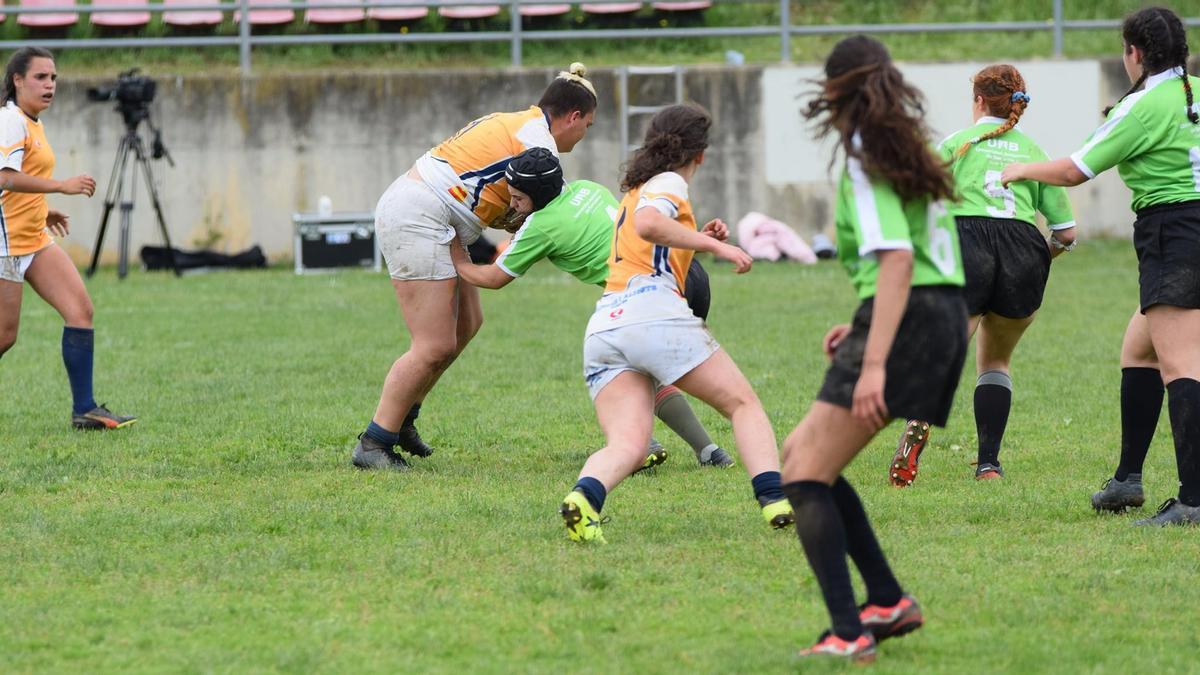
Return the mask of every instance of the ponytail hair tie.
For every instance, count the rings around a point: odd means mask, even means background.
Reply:
[[[1021,102],[1028,103],[1032,100],[1025,92],[1017,91],[1012,94],[1011,99],[1011,103]]]

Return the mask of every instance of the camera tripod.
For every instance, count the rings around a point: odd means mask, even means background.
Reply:
[[[118,278],[122,279],[127,275],[131,226],[136,180],[133,176],[140,166],[146,182],[160,231],[167,249],[168,262],[177,277],[181,274],[176,262],[151,169],[136,123],[131,125],[127,123],[127,130],[119,145],[106,195],[96,241],[87,275],[92,276],[96,270],[110,215],[116,203],[120,202],[120,222],[118,238]],[[129,167],[130,184],[126,195],[126,169],[131,153],[137,162]]]

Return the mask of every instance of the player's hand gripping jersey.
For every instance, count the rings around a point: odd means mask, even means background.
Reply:
[[[925,199],[904,203],[886,182],[872,179],[864,170],[860,161],[850,156],[839,185],[836,225],[838,257],[847,270],[860,300],[875,296],[879,266],[876,253],[882,250],[910,250],[913,254],[912,286],[964,285],[964,278],[956,226],[952,216],[942,202]]]
[[[558,155],[556,143],[550,132],[549,119],[540,108],[534,106],[525,111],[509,113],[496,113],[477,119],[418,159],[415,165],[422,178],[450,208],[456,219],[455,227],[464,243],[469,244],[476,240],[484,227],[508,229],[517,222],[515,212],[509,207],[510,195],[505,178],[505,170],[513,157],[532,147],[543,147]]]
[[[622,199],[615,223],[611,250],[608,260],[608,277],[604,294],[598,302],[596,312],[588,324],[587,335],[639,323],[694,317],[683,296],[688,270],[695,252],[689,249],[673,249],[646,241],[638,235],[633,225],[634,214],[642,208],[653,208],[677,222],[678,226],[696,230],[697,226],[688,197],[688,183],[677,173],[665,172],[655,176],[639,187],[629,191]]]
[[[1034,225],[1036,212],[1042,212],[1051,230],[1068,229],[1075,226],[1066,188],[1033,181],[1020,181],[1005,187],[1000,182],[1002,169],[1009,164],[1048,161],[1048,155],[1018,128],[1011,129],[999,137],[976,143],[961,157],[955,159],[956,152],[965,143],[997,129],[1006,121],[997,117],[985,116],[980,118],[977,124],[954,134],[943,140],[938,149],[944,160],[953,162],[951,169],[961,201],[948,207],[952,215],[1014,219]]]
[[[1092,135],[1086,144],[1070,156],[1076,167],[1090,179],[1114,166],[1119,166],[1119,175],[1133,193],[1132,210],[1137,211],[1156,205],[1200,200],[1200,125],[1191,124],[1186,115],[1186,98],[1181,80],[1182,69],[1176,68],[1148,77],[1142,90],[1129,95],[1113,108],[1106,120]],[[1193,91],[1200,91],[1200,78],[1188,77]],[[1200,101],[1192,105],[1200,112]]]
[[[618,203],[606,188],[592,181],[580,180],[566,185],[562,193],[543,208],[529,216],[495,264],[513,278],[522,276],[538,261],[547,258],[559,269],[588,284],[603,285],[608,275],[608,258],[613,236],[613,227],[618,211]]]
[[[31,176],[51,179],[55,165],[55,156],[45,135],[41,121],[28,117],[12,100],[0,109],[0,168],[9,168]],[[36,252],[51,244],[52,240],[46,228],[48,205],[44,194],[3,191],[0,195],[0,256],[19,256]]]

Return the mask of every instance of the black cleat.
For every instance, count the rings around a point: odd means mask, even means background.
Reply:
[[[697,457],[698,461],[701,466],[708,466],[722,468],[728,468],[734,466],[734,461],[721,447],[713,447],[707,452],[701,452]]]
[[[108,430],[125,428],[134,424],[139,420],[135,417],[119,415],[111,412],[103,403],[82,414],[72,416],[72,424],[76,429],[93,430]]]
[[[428,457],[434,452],[434,449],[425,443],[421,438],[415,426],[415,425],[402,426],[398,433],[399,437],[398,446],[404,451],[414,456],[423,458]]]
[[[402,456],[385,445],[361,433],[352,456],[352,465],[358,469],[387,470],[394,470],[403,471],[409,469],[410,465],[406,462]]]
[[[1145,501],[1140,472],[1136,474],[1130,473],[1124,482],[1113,477],[1105,481],[1101,490],[1091,495],[1091,504],[1096,511],[1122,512],[1130,508],[1142,507]]]
[[[1200,524],[1200,506],[1188,506],[1174,498],[1170,498],[1161,505],[1155,516],[1133,522],[1137,526],[1156,526],[1181,525],[1195,525]]]

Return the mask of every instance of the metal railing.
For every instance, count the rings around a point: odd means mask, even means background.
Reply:
[[[1065,31],[1119,29],[1122,19],[1088,20],[1067,20],[1064,16],[1064,0],[1051,0],[1052,17],[1042,21],[808,25],[792,25],[790,0],[779,0],[779,24],[751,26],[626,28],[563,30],[527,30],[522,27],[521,5],[558,4],[549,0],[405,0],[291,1],[267,4],[250,4],[249,0],[188,4],[161,4],[106,6],[99,0],[99,4],[26,7],[0,5],[0,15],[31,14],[221,11],[239,12],[238,35],[40,39],[37,44],[53,49],[144,47],[196,47],[211,46],[238,47],[242,74],[251,74],[253,46],[316,44],[337,44],[509,42],[512,66],[521,66],[524,42],[614,39],[743,37],[779,37],[781,62],[791,62],[791,37],[858,33],[869,34],[995,32],[1053,32],[1053,56],[1062,57]],[[456,32],[393,32],[289,35],[253,35],[246,13],[260,10],[359,9],[416,7],[427,8],[504,5],[510,12],[510,25],[507,31]],[[0,49],[13,49],[28,45],[28,40],[0,40]],[[589,4],[616,4],[628,0],[587,0]],[[1186,26],[1200,27],[1200,17],[1183,19]],[[721,2],[762,2],[758,0],[717,0]]]

